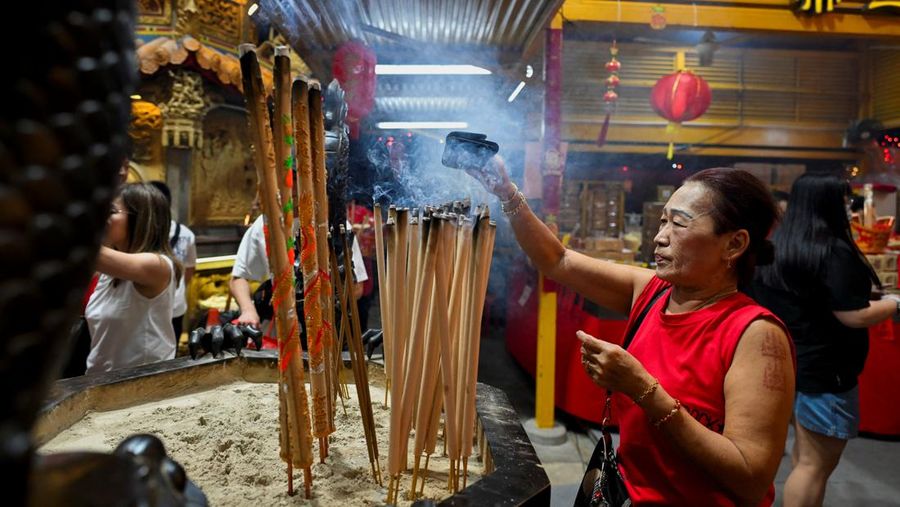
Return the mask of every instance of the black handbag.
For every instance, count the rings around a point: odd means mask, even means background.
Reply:
[[[632,504],[626,487],[624,478],[619,471],[618,458],[612,444],[612,438],[608,426],[611,414],[611,401],[612,391],[607,389],[607,393],[601,425],[601,437],[597,443],[588,464],[574,503],[574,507],[630,507]],[[656,292],[649,302],[642,310],[633,323],[623,341],[623,348],[627,349],[635,335],[637,330],[651,308],[666,290],[664,288]]]

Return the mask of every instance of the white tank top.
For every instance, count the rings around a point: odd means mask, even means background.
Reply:
[[[91,348],[87,361],[87,373],[103,372],[121,368],[131,367],[173,358],[175,354],[176,342],[172,322],[175,290],[174,269],[171,259],[162,255],[170,269],[170,281],[166,289],[153,298],[148,298],[139,293],[132,282],[120,279],[117,286],[113,286],[113,278],[102,273],[86,307],[85,316],[91,334]]]

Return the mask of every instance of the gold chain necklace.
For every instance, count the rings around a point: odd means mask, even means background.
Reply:
[[[726,291],[720,292],[715,294],[709,298],[703,301],[698,305],[688,310],[679,313],[684,313],[696,311],[713,304],[719,300],[723,299],[737,293],[739,289],[733,288]],[[669,299],[669,304],[671,301],[671,296]],[[667,304],[666,310],[668,310],[668,306]]]
[[[696,311],[705,307],[711,305],[720,300],[737,293],[739,291],[735,288],[733,288],[721,293],[714,294],[713,296],[702,302],[697,306],[689,311]]]

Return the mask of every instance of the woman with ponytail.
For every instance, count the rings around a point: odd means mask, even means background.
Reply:
[[[542,273],[608,309],[629,315],[630,342],[625,348],[579,332],[583,367],[596,385],[613,391],[612,409],[620,428],[619,467],[633,505],[771,505],[774,498],[773,482],[784,448],[794,395],[793,353],[786,329],[774,315],[741,292],[753,279],[755,265],[772,261],[772,246],[766,239],[778,214],[768,188],[746,171],[721,168],[704,170],[687,179],[666,204],[655,240],[655,270],[598,260],[565,248],[550,229],[531,212],[523,196],[508,179],[501,160],[495,159],[486,170],[469,172],[499,198],[520,246]],[[596,462],[592,457],[575,505],[596,505]],[[597,399],[598,412],[603,409],[605,399]]]

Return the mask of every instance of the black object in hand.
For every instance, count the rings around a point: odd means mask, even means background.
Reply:
[[[446,138],[442,159],[442,164],[448,167],[466,170],[481,170],[493,156],[499,152],[499,144],[488,140],[486,135],[478,133],[455,131],[449,133]]]

